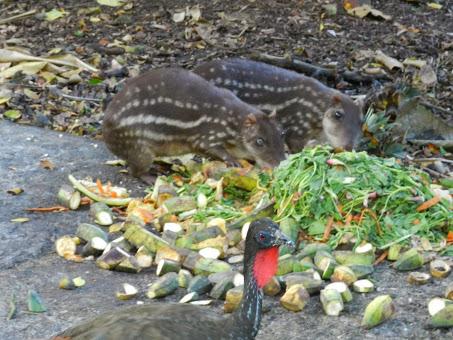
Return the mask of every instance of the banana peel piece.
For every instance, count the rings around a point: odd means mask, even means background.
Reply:
[[[361,324],[365,329],[369,329],[374,327],[382,323],[390,318],[395,312],[395,307],[391,298],[390,295],[382,295],[377,297],[367,305]]]
[[[432,316],[431,321],[431,326],[437,328],[446,328],[453,327],[453,304],[449,304]]]

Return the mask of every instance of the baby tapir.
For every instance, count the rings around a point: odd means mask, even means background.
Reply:
[[[353,102],[351,98],[334,89],[327,87],[317,80],[292,71],[259,62],[243,59],[234,58],[207,62],[198,67],[193,71],[217,86],[226,88],[234,92],[240,99],[261,109],[269,112],[276,111],[278,120],[286,132],[286,142],[291,152],[299,152],[308,143],[328,141],[335,148],[353,149],[361,134],[362,116],[360,107]]]
[[[233,165],[241,158],[256,161],[261,167],[276,167],[285,157],[283,132],[275,118],[264,113],[255,107],[241,101],[230,91],[213,85],[199,76],[184,69],[170,68],[152,70],[128,81],[125,86],[112,100],[107,107],[103,123],[103,136],[107,145],[112,152],[128,162],[132,174],[146,181],[151,180],[147,173],[155,156],[173,156],[188,153],[194,153],[223,160]]]

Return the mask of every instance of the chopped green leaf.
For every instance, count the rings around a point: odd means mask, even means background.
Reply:
[[[29,290],[27,299],[28,309],[30,312],[39,313],[47,311],[46,307],[44,305],[42,300],[40,296],[37,292],[33,290]]]

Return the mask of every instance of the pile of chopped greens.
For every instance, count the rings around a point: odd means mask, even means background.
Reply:
[[[447,198],[443,198],[427,209],[421,209],[421,204],[433,198],[429,176],[417,169],[404,167],[394,158],[385,159],[369,155],[364,152],[347,152],[332,154],[330,149],[323,147],[316,147],[291,156],[274,171],[274,176],[270,189],[271,196],[275,197],[276,221],[291,217],[295,219],[306,233],[315,239],[323,239],[335,248],[345,236],[352,234],[357,244],[365,240],[382,249],[399,242],[408,241],[413,234],[433,241],[439,241],[445,237],[452,219],[451,204]]]

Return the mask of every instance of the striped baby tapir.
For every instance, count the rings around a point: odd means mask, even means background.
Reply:
[[[266,112],[276,111],[277,119],[285,130],[286,138],[286,143],[292,153],[299,152],[306,145],[328,142],[335,148],[352,149],[356,144],[361,135],[362,117],[361,108],[353,102],[351,98],[334,89],[328,87],[317,80],[292,71],[267,64],[239,58],[210,61],[199,66],[193,71],[217,86],[226,88],[232,91],[242,100],[257,107]]]
[[[132,175],[149,182],[148,169],[156,156],[174,156],[189,153],[193,153],[222,160],[235,165],[238,159],[246,159],[254,161],[262,167],[276,167],[285,157],[283,130],[275,118],[264,113],[255,107],[241,101],[230,91],[213,85],[199,76],[186,70],[177,68],[154,69],[128,81],[120,92],[116,94],[106,109],[103,124],[103,137],[108,147],[113,153],[127,161]]]

